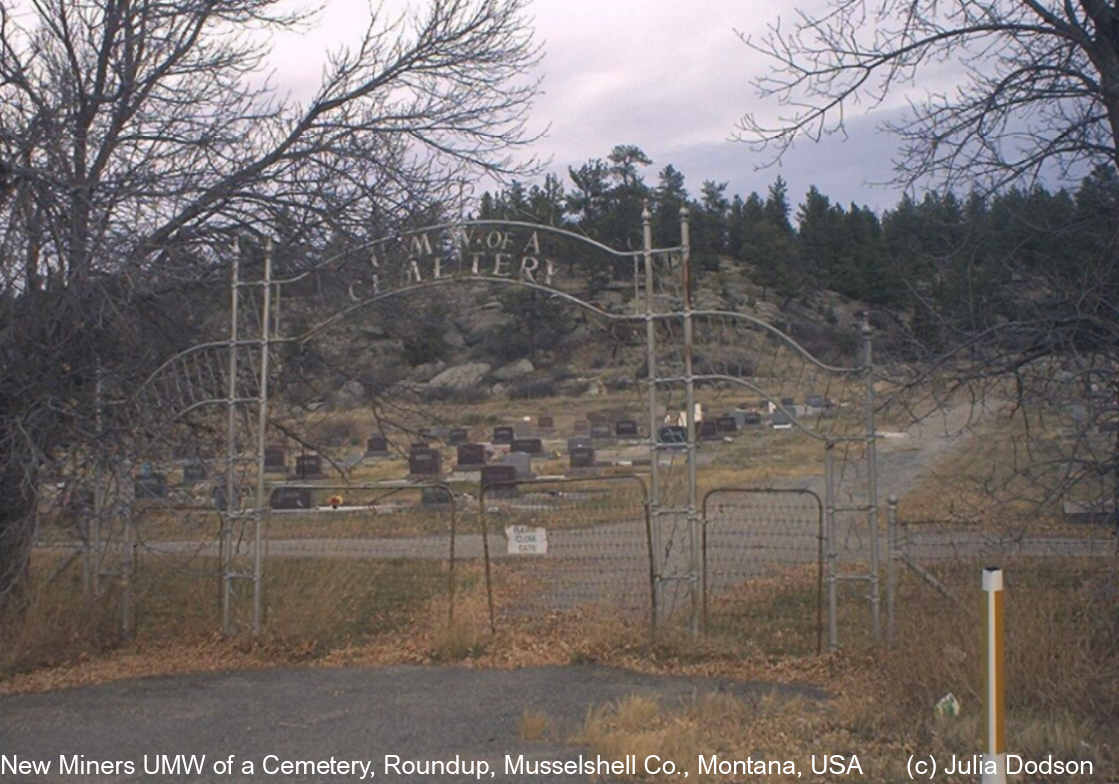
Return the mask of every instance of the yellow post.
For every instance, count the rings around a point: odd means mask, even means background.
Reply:
[[[983,766],[982,784],[1006,784],[1005,694],[1004,665],[1003,573],[999,567],[989,567],[984,569],[982,577],[982,587],[987,596],[986,605],[986,625],[987,676],[986,701],[986,739]]]

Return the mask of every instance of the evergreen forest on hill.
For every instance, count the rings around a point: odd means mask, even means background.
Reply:
[[[538,185],[515,181],[503,189],[482,195],[476,218],[532,221],[568,228],[618,248],[641,248],[641,212],[646,202],[651,210],[654,247],[679,244],[679,209],[685,205],[690,213],[693,258],[700,287],[704,271],[717,270],[720,256],[738,263],[783,306],[826,289],[901,314],[935,352],[994,326],[1032,319],[1040,306],[1049,318],[1078,318],[1087,299],[1106,300],[1115,289],[1111,219],[1119,202],[1119,181],[1112,166],[1100,166],[1073,189],[1013,188],[994,194],[938,192],[902,196],[894,207],[879,214],[865,206],[841,204],[812,186],[795,207],[785,181],[778,175],[764,194],[727,195],[725,182],[703,181],[697,198],[686,189],[685,174],[669,163],[659,170],[655,185],[647,182],[641,171],[653,163],[637,145],[617,145],[605,159],[595,158],[570,169],[568,185],[551,173]]]

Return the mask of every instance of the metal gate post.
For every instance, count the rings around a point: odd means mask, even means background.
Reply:
[[[897,574],[898,542],[898,497],[891,494],[887,500],[887,557],[886,566],[887,574],[886,597],[887,607],[886,640],[888,645],[892,646],[895,641],[895,609]]]
[[[653,573],[654,609],[658,604],[656,593],[660,591],[660,568],[656,559],[661,550],[660,521],[656,514],[659,503],[659,491],[657,438],[658,426],[656,385],[657,381],[655,325],[653,314],[655,305],[654,298],[652,244],[651,214],[646,200],[642,213],[645,284],[645,309],[647,352],[647,368],[650,444],[650,492],[646,513],[651,524],[650,535],[652,553]]]
[[[233,255],[231,269],[231,298],[229,352],[229,372],[227,396],[227,439],[225,508],[221,518],[222,525],[219,548],[222,624],[223,635],[232,634],[231,619],[232,565],[232,518],[234,511],[234,493],[236,446],[236,429],[235,410],[237,393],[236,382],[237,372],[239,277],[239,258],[240,254],[239,239],[233,241]]]
[[[270,237],[265,243],[264,277],[262,301],[260,348],[261,352],[260,371],[260,394],[258,406],[257,480],[256,484],[254,560],[253,578],[254,586],[253,617],[253,635],[259,635],[261,630],[263,551],[263,527],[271,508],[265,497],[264,460],[268,407],[269,333],[271,294],[272,244]]]
[[[837,631],[837,551],[835,514],[834,457],[834,442],[829,441],[825,448],[825,532],[827,551],[828,622],[828,639],[829,651],[835,652],[838,648]]]
[[[686,413],[688,452],[688,498],[687,515],[690,553],[688,578],[691,609],[689,625],[691,635],[697,638],[699,629],[700,593],[698,558],[699,544],[698,540],[695,409],[693,367],[693,320],[692,315],[689,211],[685,205],[679,210],[681,235],[684,308],[683,320],[684,342],[684,363],[686,398]]]
[[[866,447],[868,508],[867,515],[871,546],[870,597],[873,637],[875,641],[881,641],[880,600],[879,573],[880,569],[880,536],[878,528],[878,504],[877,493],[875,399],[871,329],[869,315],[865,315],[862,329],[865,351],[866,397]]]

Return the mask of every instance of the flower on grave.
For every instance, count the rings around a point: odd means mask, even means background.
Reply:
[[[328,503],[332,509],[338,509],[341,504],[342,504],[343,500],[340,495],[333,495],[328,499]]]

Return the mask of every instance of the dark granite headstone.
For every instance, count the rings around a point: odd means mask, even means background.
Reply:
[[[386,439],[382,436],[378,435],[374,435],[367,439],[366,456],[382,456],[388,454],[388,444]]]
[[[743,419],[744,424],[748,426],[756,426],[762,424],[762,417],[760,413],[756,411],[749,411],[744,412]]]
[[[184,484],[191,484],[196,482],[205,480],[207,477],[207,473],[205,465],[199,462],[192,462],[184,465],[183,472],[183,480]]]
[[[311,509],[311,492],[309,488],[299,488],[281,487],[273,490],[270,497],[270,505],[273,510]]]
[[[134,493],[136,499],[159,499],[166,498],[167,494],[167,488],[165,476],[163,473],[152,472],[136,477],[134,484]]]
[[[590,437],[593,439],[610,439],[614,437],[613,429],[608,424],[592,424],[590,427]]]
[[[697,434],[701,440],[717,440],[720,436],[716,422],[711,420],[705,420],[698,423]]]
[[[574,436],[567,439],[567,450],[569,453],[574,449],[580,447],[591,447],[592,445],[591,439],[587,436]]]
[[[512,465],[515,469],[515,475],[517,479],[531,479],[534,475],[531,470],[531,456],[523,452],[512,452],[503,456],[500,462],[501,465]]]
[[[495,426],[493,429],[492,443],[497,444],[512,444],[515,438],[514,428],[511,426]]]
[[[423,487],[421,490],[421,504],[424,506],[449,505],[452,500],[450,494],[446,488],[442,487]]]
[[[615,423],[615,435],[619,437],[638,437],[638,427],[636,421],[632,420],[620,420]]]
[[[451,445],[457,445],[466,443],[469,439],[468,431],[464,428],[454,428],[449,431],[448,438],[448,443]]]
[[[569,451],[569,463],[571,468],[587,468],[594,467],[595,463],[595,450],[589,446],[579,446]]]
[[[661,443],[670,444],[686,444],[687,440],[687,431],[686,427],[675,425],[669,425],[660,427],[658,434],[658,438]]]
[[[791,427],[792,423],[791,419],[788,415],[781,411],[777,411],[773,413],[771,420],[772,427]]]
[[[516,467],[512,465],[486,465],[481,470],[481,484],[487,497],[511,497],[517,495],[517,488],[515,484],[507,484],[516,481]]]
[[[277,446],[266,446],[264,452],[264,471],[281,472],[286,472],[286,451],[283,447]]]
[[[223,483],[214,485],[211,492],[211,498],[215,508],[219,511],[227,511],[226,496],[226,485]],[[235,505],[239,498],[237,488],[234,488],[234,495]]]
[[[780,401],[781,406],[788,408],[795,406],[795,402],[794,398],[790,397],[783,397]]]
[[[295,467],[295,473],[297,477],[302,478],[316,477],[322,475],[322,465],[321,456],[316,454],[297,455]]]
[[[541,438],[520,438],[514,440],[511,445],[511,452],[522,452],[531,455],[541,455],[543,451]]]
[[[427,448],[412,450],[409,456],[409,473],[414,475],[427,476],[438,476],[441,472],[441,454],[438,450]]]
[[[484,444],[469,443],[465,444],[461,444],[457,446],[457,468],[471,468],[476,469],[485,464],[486,460],[485,449]]]
[[[537,423],[539,428],[545,430],[549,430],[554,429],[554,417],[547,415],[542,415],[538,417]]]
[[[733,415],[725,415],[716,418],[715,423],[718,431],[722,433],[729,432],[735,432],[737,429],[737,421]]]

